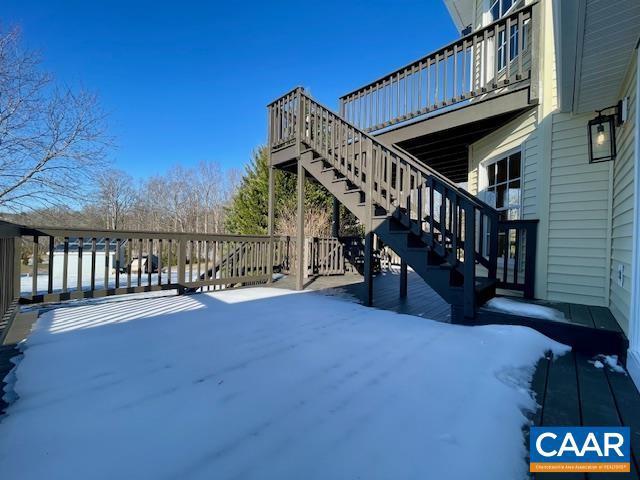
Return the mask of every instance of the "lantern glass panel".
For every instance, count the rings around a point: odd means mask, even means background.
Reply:
[[[614,155],[612,137],[612,131],[613,125],[609,118],[604,117],[599,121],[597,121],[590,123],[591,159],[591,161],[610,160]]]

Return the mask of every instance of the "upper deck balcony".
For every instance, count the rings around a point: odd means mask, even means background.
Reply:
[[[425,150],[426,144],[433,145],[440,132],[440,138],[435,148],[442,149],[442,143],[446,143],[448,157],[467,156],[461,149],[537,103],[538,43],[539,14],[537,1],[520,8],[516,9],[494,22],[467,35],[421,58],[346,94],[340,98],[340,113],[346,120],[365,131],[378,136],[383,142],[398,144],[420,158],[422,151],[433,163],[438,161],[433,148]],[[459,181],[464,181],[461,172]]]

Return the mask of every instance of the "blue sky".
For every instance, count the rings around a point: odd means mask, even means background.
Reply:
[[[97,91],[109,116],[109,126],[118,146],[111,154],[116,166],[139,178],[162,173],[173,164],[193,165],[201,160],[215,160],[227,167],[240,167],[249,159],[251,151],[266,139],[266,104],[297,84],[306,87],[320,101],[335,109],[339,96],[455,39],[458,35],[441,0],[325,1],[166,2],[158,1],[84,0],[3,0],[1,25],[20,24],[26,46],[42,51],[45,67],[61,82]]]

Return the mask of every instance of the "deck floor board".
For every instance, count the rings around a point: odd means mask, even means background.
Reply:
[[[622,425],[629,426],[631,430],[631,448],[632,454],[631,473],[627,475],[601,473],[592,475],[546,474],[536,474],[535,479],[559,478],[592,479],[625,478],[638,479],[638,460],[640,456],[640,394],[628,374],[614,371],[607,367],[597,368],[590,357],[576,352],[571,352],[556,358],[550,357],[538,363],[532,380],[531,389],[535,393],[539,409],[531,416],[531,424],[538,426],[613,426]],[[543,391],[541,391],[542,380],[546,375],[547,381]],[[528,446],[528,432],[525,432],[526,440]]]
[[[608,330],[621,331],[620,327],[615,319],[609,309],[605,307],[591,306],[589,308],[596,328]]]
[[[416,274],[410,271],[408,275],[408,282],[407,297],[403,299],[399,295],[400,290],[399,275],[394,272],[386,272],[375,277],[373,284],[373,307],[449,323],[451,318],[451,306],[446,302],[426,283]],[[360,303],[364,295],[364,285],[362,276],[355,274],[347,274],[343,276],[319,277],[309,280],[306,289],[323,292],[324,293],[345,295]],[[284,288],[295,289],[296,279],[292,276],[287,276],[275,282],[273,286]]]
[[[595,327],[593,319],[590,313],[589,309],[586,305],[574,304],[569,305],[571,315],[571,319],[573,323],[577,323],[589,327]]]

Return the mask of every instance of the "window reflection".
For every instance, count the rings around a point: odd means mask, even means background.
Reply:
[[[487,166],[488,185],[486,198],[488,203],[492,204],[496,209],[504,213],[508,219],[514,220],[520,218],[521,198],[521,153],[517,152],[493,163]]]

